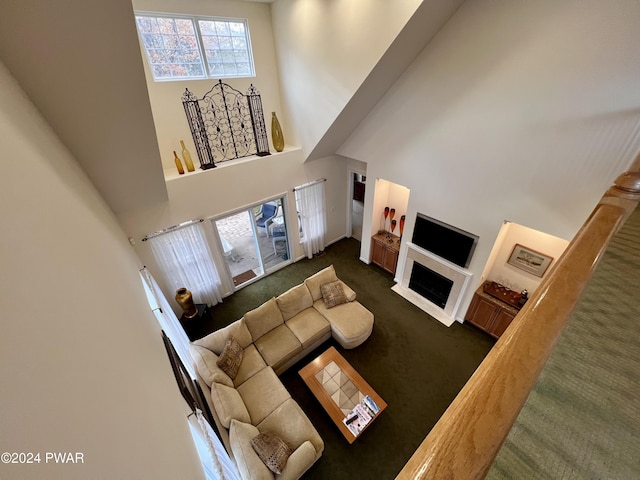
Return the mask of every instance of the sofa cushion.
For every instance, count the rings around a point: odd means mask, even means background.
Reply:
[[[195,363],[197,371],[200,376],[209,387],[213,382],[221,383],[230,387],[233,387],[233,381],[217,364],[218,356],[210,350],[204,347],[192,343],[189,347],[190,354]]]
[[[321,285],[321,294],[326,307],[328,308],[332,308],[336,306],[348,302],[347,298],[342,287],[342,282],[336,281]]]
[[[237,389],[251,418],[250,423],[256,425],[259,423],[285,401],[290,398],[290,395],[278,378],[272,368],[266,367],[247,380],[241,385]]]
[[[349,302],[330,309],[327,308],[322,300],[319,300],[314,303],[314,308],[326,318],[330,322],[333,336],[344,348],[353,348],[360,345],[369,337],[372,332],[374,323],[374,315],[357,301]]]
[[[276,432],[294,451],[307,440],[311,442],[318,456],[321,454],[324,448],[324,442],[311,422],[296,401],[292,399],[288,399],[279,406],[268,416],[261,422],[257,426],[260,431],[271,431]]]
[[[251,344],[253,340],[244,319],[240,319],[227,326],[191,343],[204,347],[212,351],[218,355],[220,355],[224,347],[229,336],[234,336],[242,348],[245,348]]]
[[[272,366],[276,370],[282,365],[293,357],[302,350],[302,344],[288,327],[284,324],[277,327],[261,337],[254,342],[256,347],[268,365]]]
[[[318,311],[313,308],[309,308],[302,311],[297,315],[284,323],[291,330],[298,340],[302,344],[302,348],[306,348],[311,345],[325,335],[331,331],[330,324]]]
[[[250,415],[241,396],[236,389],[213,381],[211,388],[211,398],[221,423],[225,428],[229,428],[230,423],[232,419],[236,419],[246,423],[251,421]]]
[[[232,420],[229,432],[229,439],[231,450],[241,476],[243,480],[273,480],[274,476],[273,474],[260,459],[251,446],[251,439],[260,433],[256,427],[250,424],[236,420]]]
[[[347,297],[347,301],[352,302],[356,300],[356,294],[354,290],[353,290],[341,280],[339,280],[339,281],[342,286],[343,291],[346,297]]]
[[[282,473],[278,478],[278,480],[297,480],[301,478],[304,473],[308,470],[319,457],[310,441],[306,441],[292,453],[288,460],[286,465]]]
[[[267,364],[257,350],[254,344],[251,344],[250,346],[244,349],[243,357],[237,374],[233,381],[233,385],[236,387],[240,385],[249,378],[267,366]]]
[[[321,285],[332,282],[337,281],[338,279],[334,269],[333,265],[329,265],[331,266],[327,267],[313,275],[307,278],[304,283],[308,288],[314,302],[321,298],[322,298],[321,289]]]
[[[251,444],[254,450],[267,467],[276,474],[281,474],[292,452],[291,448],[279,437],[274,432],[263,432],[251,439]]]
[[[255,309],[245,314],[244,318],[248,329],[254,342],[267,333],[284,323],[284,320],[278,306],[275,298],[272,298]]]
[[[236,378],[243,356],[244,350],[232,335],[229,336],[221,354],[216,363],[232,380]]]
[[[280,310],[285,321],[290,319],[300,312],[313,306],[313,300],[309,291],[306,285],[300,284],[290,289],[276,298],[277,303]]]

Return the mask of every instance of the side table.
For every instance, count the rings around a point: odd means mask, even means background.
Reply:
[[[192,341],[201,338],[204,325],[203,326],[203,321],[206,317],[210,317],[210,313],[207,304],[195,304],[198,313],[193,317],[189,318],[183,313],[179,320],[190,341]]]

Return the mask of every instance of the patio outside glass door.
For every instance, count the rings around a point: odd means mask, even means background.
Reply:
[[[264,275],[284,263],[289,261],[289,247],[287,239],[287,228],[282,206],[284,198],[272,200],[266,208],[261,205],[252,206],[242,211],[213,221],[215,229],[219,237],[229,277],[233,282],[234,287],[237,288]],[[268,217],[261,221],[263,207],[269,213]]]

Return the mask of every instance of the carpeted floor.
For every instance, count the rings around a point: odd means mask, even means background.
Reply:
[[[528,479],[588,479],[627,480],[640,478],[640,336],[638,332],[640,313],[638,286],[640,279],[640,208],[635,211],[612,241],[581,297],[558,343],[486,478],[493,480]]]
[[[359,259],[360,243],[353,239],[344,239],[328,247],[323,254],[311,260],[302,260],[244,288],[211,309],[212,319],[206,329],[210,331],[229,324],[270,298],[301,282],[308,276],[333,263],[339,277],[355,290],[361,303],[375,314],[374,333],[363,345],[352,350],[345,350],[333,341],[328,342],[282,375],[281,379],[293,397],[307,414],[325,442],[325,450],[322,457],[304,476],[309,479],[393,479],[404,465],[493,345],[494,339],[470,326],[457,323],[447,328],[389,289],[394,284],[392,276],[376,266],[363,264]],[[331,345],[335,346],[389,405],[386,411],[350,446],[300,378],[297,371]]]

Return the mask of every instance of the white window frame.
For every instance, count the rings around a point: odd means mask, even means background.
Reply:
[[[240,18],[218,17],[163,13],[161,12],[135,11],[136,25],[142,49],[145,51],[145,56],[154,81],[159,82],[209,79],[255,77],[255,70],[248,21]],[[198,50],[199,62],[204,75],[193,75],[162,77],[157,77],[153,66],[159,63],[154,63],[148,50],[143,35],[138,26],[138,17],[146,17],[155,19],[162,18],[177,20],[191,20],[195,34],[196,43]],[[234,36],[244,40],[246,48],[246,61],[242,63],[248,63],[248,73],[238,73],[212,72],[210,67],[214,59],[208,57],[207,52],[213,52],[213,50],[205,48],[200,22],[227,22],[240,23],[244,25],[244,36]],[[239,49],[217,49],[218,52],[229,51],[233,52],[243,50]],[[227,38],[222,35],[204,35],[206,37]],[[221,61],[220,65],[241,63],[242,62],[226,62]],[[234,39],[233,35],[228,37]]]

